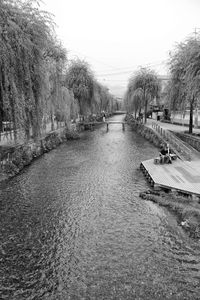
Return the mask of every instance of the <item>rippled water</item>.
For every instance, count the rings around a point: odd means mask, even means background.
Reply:
[[[92,132],[83,132],[81,140],[69,142],[63,145],[40,158],[18,176],[12,179],[9,183],[1,184],[0,201],[0,236],[1,240],[0,251],[0,299],[18,300],[31,299],[165,299],[200,299],[200,244],[188,238],[178,225],[175,218],[166,211],[154,204],[139,198],[139,192],[149,188],[139,168],[140,161],[151,158],[157,154],[157,148],[129,129],[123,132],[120,125],[111,125],[108,133],[103,126]]]

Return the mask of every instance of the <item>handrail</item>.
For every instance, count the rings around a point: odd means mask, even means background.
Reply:
[[[164,140],[168,141],[175,149],[181,155],[185,158],[190,161],[191,159],[191,151],[184,143],[168,130],[163,129],[160,125],[155,122],[152,122],[152,128],[156,131],[157,131],[160,136],[162,136]]]

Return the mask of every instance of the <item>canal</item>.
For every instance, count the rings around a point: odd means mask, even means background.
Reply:
[[[127,127],[122,132],[122,126],[117,124],[109,125],[109,132],[104,125],[96,130],[81,133],[81,139],[76,141],[70,141],[36,160],[19,175],[6,183],[0,183],[0,299],[16,300],[45,299],[51,300],[84,299],[200,299],[200,243],[188,237],[177,223],[176,218],[157,205],[139,198],[139,193],[149,188],[148,184],[139,169],[140,161],[154,157],[158,151],[154,146]],[[119,120],[122,116],[115,116],[112,120]]]

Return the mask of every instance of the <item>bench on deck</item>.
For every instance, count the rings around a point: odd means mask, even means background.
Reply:
[[[161,162],[161,157],[160,156],[155,158],[154,159],[154,164],[160,164]],[[177,155],[175,154],[170,154],[170,156],[172,160],[176,160],[177,159]],[[164,163],[163,161],[162,163]]]

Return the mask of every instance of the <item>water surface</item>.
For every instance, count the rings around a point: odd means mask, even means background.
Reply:
[[[70,141],[36,160],[20,174],[7,183],[1,184],[0,201],[0,299],[18,300],[43,299],[123,299],[200,299],[200,245],[188,237],[177,224],[176,219],[165,210],[154,204],[139,198],[139,193],[149,187],[139,168],[140,161],[155,157],[158,151],[152,144],[127,128],[124,132],[121,125],[114,124],[109,126],[109,133],[104,126],[92,131],[82,133],[81,139],[77,141]],[[116,115],[113,120],[122,118]]]

